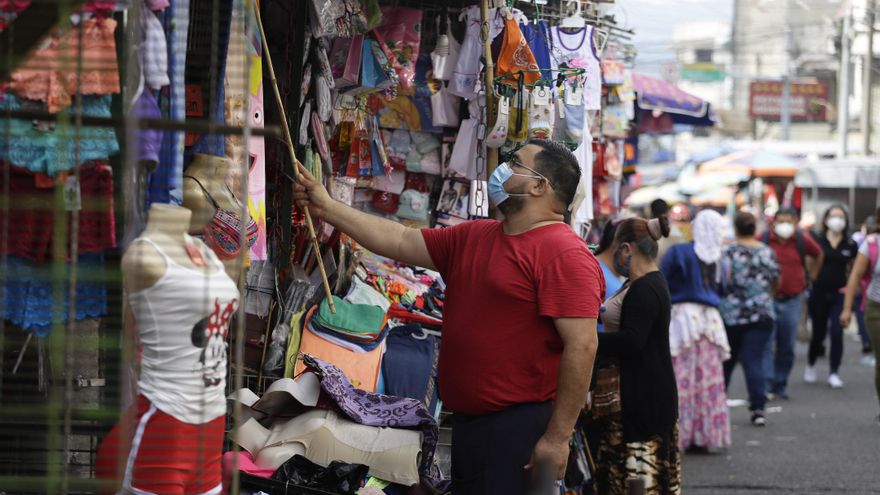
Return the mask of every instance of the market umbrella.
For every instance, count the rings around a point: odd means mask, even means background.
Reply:
[[[735,206],[739,207],[746,204],[746,196],[741,192],[737,193],[735,187],[724,187],[702,193],[692,198],[692,204],[701,207],[727,207],[735,198]]]
[[[647,205],[657,199],[662,199],[668,203],[672,204],[686,200],[679,192],[678,185],[674,182],[656,185],[641,187],[635,190],[624,200],[624,204],[628,206],[642,206]]]
[[[695,174],[680,177],[677,183],[679,191],[683,195],[696,196],[708,192],[716,190],[723,187],[734,186],[749,179],[749,175],[737,170],[727,170],[729,171],[709,172],[699,172]]]
[[[713,126],[715,122],[711,115],[709,103],[698,97],[684,91],[673,84],[643,74],[633,73],[632,80],[634,89],[637,94],[636,104],[642,110],[663,112],[669,115],[673,123],[678,124],[698,126]]]
[[[800,168],[799,162],[784,155],[762,150],[748,150],[735,152],[707,161],[700,165],[699,170],[702,173],[735,172],[752,177],[776,177],[793,178]]]

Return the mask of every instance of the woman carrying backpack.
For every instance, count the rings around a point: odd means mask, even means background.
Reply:
[[[865,315],[867,330],[873,345],[876,360],[875,367],[875,383],[878,399],[880,401],[880,344],[880,301],[880,263],[877,262],[880,251],[880,238],[875,227],[875,232],[867,236],[861,245],[848,281],[843,310],[839,322],[845,327],[849,325],[852,316],[853,304],[857,293],[860,289],[863,295],[862,302],[865,307]],[[877,209],[876,217],[880,224],[880,208]],[[877,419],[880,425],[880,414]]]

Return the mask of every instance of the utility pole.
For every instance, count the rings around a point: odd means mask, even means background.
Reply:
[[[862,82],[864,95],[862,99],[861,123],[862,135],[862,154],[869,157],[871,152],[872,116],[873,53],[875,14],[876,1],[872,0],[868,0],[866,7],[867,41],[867,46],[863,64],[863,77]]]
[[[849,114],[850,59],[851,38],[852,22],[852,12],[851,7],[847,7],[843,22],[843,27],[841,41],[841,58],[838,82],[838,140],[837,159],[846,158],[847,152],[848,124]]]
[[[791,93],[792,79],[791,56],[793,47],[792,38],[792,33],[788,21],[788,13],[786,10],[785,42],[784,59],[784,69],[782,89],[782,103],[781,114],[782,140],[787,142],[790,138],[791,118]]]
[[[782,132],[782,140],[787,142],[790,138],[791,116],[791,81],[792,77],[791,60],[791,55],[793,47],[791,29],[789,23],[789,0],[784,1],[784,21],[785,25],[784,32],[784,63],[782,87],[782,104],[780,117]]]

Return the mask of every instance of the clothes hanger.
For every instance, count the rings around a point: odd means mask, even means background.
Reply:
[[[572,0],[567,3],[570,9],[574,3],[574,10],[571,11],[570,15],[562,20],[559,25],[561,29],[580,29],[586,27],[586,19],[583,17],[582,12],[581,4],[580,0]]]

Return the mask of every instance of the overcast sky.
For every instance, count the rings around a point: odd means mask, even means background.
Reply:
[[[635,65],[644,69],[653,69],[662,61],[674,59],[671,47],[673,25],[697,21],[711,21],[731,23],[733,0],[617,0],[614,11],[620,23],[635,30],[634,40],[640,52]]]

